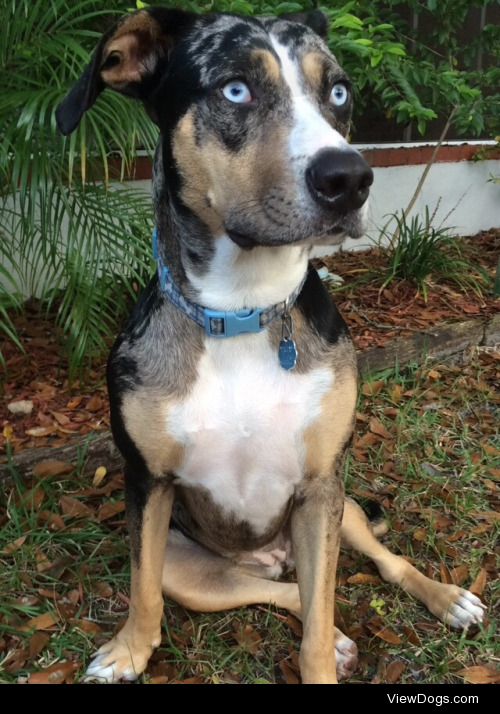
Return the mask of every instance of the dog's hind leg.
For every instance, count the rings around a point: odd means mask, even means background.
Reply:
[[[299,592],[297,583],[276,581],[269,578],[269,569],[264,565],[242,566],[212,552],[187,538],[178,531],[170,530],[161,585],[165,594],[188,609],[203,612],[213,612],[255,604],[273,604],[290,612],[301,620],[301,609]],[[336,628],[335,637],[337,676],[343,680],[353,674],[357,661],[357,649],[355,643]]]
[[[440,619],[453,627],[465,629],[474,623],[481,623],[485,607],[478,598],[470,592],[455,585],[439,583],[425,576],[403,558],[392,553],[376,539],[366,515],[358,504],[346,498],[341,531],[342,543],[359,551],[373,560],[382,576],[386,581],[398,584],[405,590],[423,602],[430,611]]]

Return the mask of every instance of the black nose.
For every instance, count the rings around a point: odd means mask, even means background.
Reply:
[[[346,213],[361,207],[368,197],[370,187],[373,182],[373,172],[364,159],[359,153],[353,150],[325,149],[320,152],[314,157],[306,171],[306,180],[309,190],[315,201],[326,207],[341,213]]]

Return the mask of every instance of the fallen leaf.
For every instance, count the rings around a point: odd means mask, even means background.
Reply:
[[[55,664],[42,671],[30,674],[28,684],[61,684],[73,678],[72,676],[78,667],[78,664],[74,662],[64,662]]]
[[[89,517],[93,516],[94,514],[93,510],[77,499],[70,496],[62,496],[59,501],[59,504],[62,512],[65,516],[70,518]]]
[[[33,659],[37,657],[42,651],[46,647],[50,640],[50,635],[44,632],[39,631],[34,633],[29,642],[29,659]]]
[[[78,396],[73,398],[66,404],[66,408],[73,411],[73,410],[77,409],[83,400],[83,396]]]
[[[234,631],[234,637],[242,649],[254,655],[259,652],[262,641],[262,639],[258,632],[250,625],[239,627]]]
[[[38,512],[38,520],[43,523],[47,524],[51,530],[56,531],[63,530],[66,526],[61,516],[46,510]]]
[[[442,562],[440,564],[440,572],[441,582],[447,584],[453,584],[453,581],[449,570],[446,565]]]
[[[31,619],[23,626],[19,628],[20,631],[25,632],[33,630],[46,630],[52,628],[56,624],[59,619],[57,613],[52,612],[48,612]]]
[[[385,683],[389,684],[393,684],[398,682],[406,668],[406,663],[396,660],[389,663],[386,668],[385,677]]]
[[[385,383],[382,379],[377,381],[363,383],[362,390],[363,395],[368,396],[374,396],[379,394],[385,386]]]
[[[33,469],[33,475],[38,478],[44,478],[68,474],[72,472],[75,468],[71,463],[55,460],[45,460],[36,464]]]
[[[125,505],[124,501],[118,501],[114,503],[109,502],[104,504],[99,510],[97,514],[97,518],[100,523],[111,518],[125,511]]]
[[[8,411],[15,415],[29,415],[32,411],[34,406],[32,401],[28,400],[19,400],[11,402],[7,405]]]
[[[295,617],[293,615],[289,614],[286,619],[288,625],[294,634],[298,637],[303,637],[303,631],[302,622]]]
[[[53,411],[50,413],[53,415],[59,425],[60,424],[61,426],[65,426],[71,423],[71,421],[68,416],[61,412]]]
[[[48,436],[52,434],[56,431],[56,426],[46,427],[35,427],[25,430],[26,435],[31,436],[37,438]]]
[[[357,585],[377,585],[381,584],[381,580],[378,576],[359,572],[347,578],[347,583]]]
[[[450,575],[454,584],[459,585],[463,584],[468,577],[469,573],[469,569],[467,565],[463,564],[451,570]]]
[[[26,540],[27,536],[24,535],[11,542],[5,546],[1,553],[4,555],[10,555],[20,549]]]
[[[72,619],[70,621],[71,625],[77,628],[86,633],[90,634],[94,634],[101,633],[102,629],[97,623],[90,620],[84,619]]]
[[[401,638],[394,631],[387,627],[381,627],[376,623],[368,622],[367,626],[375,637],[377,637],[382,640],[391,644],[396,645],[401,644]]]
[[[492,667],[481,665],[473,666],[459,670],[456,674],[463,677],[465,681],[471,684],[495,684],[500,683],[500,670],[496,670]]]
[[[390,433],[382,423],[380,420],[375,417],[371,417],[369,424],[369,428],[371,432],[385,439],[390,439],[392,438]]]
[[[487,582],[487,572],[485,568],[481,568],[476,578],[472,584],[469,588],[471,592],[480,597],[483,593]]]
[[[300,683],[299,677],[296,671],[289,664],[285,658],[284,660],[280,661],[279,664],[280,669],[287,684],[296,685]]]
[[[87,410],[94,413],[100,410],[104,406],[104,402],[102,398],[98,395],[93,395],[95,396],[91,397],[86,406]]]
[[[101,484],[105,477],[107,473],[107,470],[105,466],[99,466],[96,470],[93,479],[92,483],[93,487],[97,487]]]

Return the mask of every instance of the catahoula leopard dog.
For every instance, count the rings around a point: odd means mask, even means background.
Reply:
[[[70,134],[106,87],[142,101],[161,134],[154,162],[155,245],[158,273],[143,293],[110,355],[108,377],[113,435],[125,461],[126,500],[132,563],[130,611],[124,628],[99,650],[86,675],[106,681],[138,678],[161,639],[163,593],[191,610],[210,612],[257,603],[272,603],[295,614],[304,623],[299,665],[303,683],[332,683],[354,671],[356,645],[334,626],[334,592],[340,540],[374,559],[384,579],[399,584],[452,626],[465,627],[482,620],[483,606],[476,596],[455,586],[432,582],[382,545],[360,506],[344,497],[342,473],[345,453],[353,431],[357,385],[356,358],[347,328],[308,259],[312,246],[361,236],[373,172],[346,140],[352,107],[351,83],[326,45],[327,20],[319,11],[284,17],[244,18],[226,14],[197,15],[173,9],[151,8],[128,15],[103,36],[88,67],[56,111],[61,133]],[[295,566],[298,583],[278,581],[280,574]]]

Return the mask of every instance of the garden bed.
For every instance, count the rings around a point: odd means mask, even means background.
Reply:
[[[316,261],[318,267],[324,265],[345,280],[341,288],[332,288],[334,298],[348,324],[357,350],[361,374],[365,374],[393,366],[421,360],[425,354],[441,358],[478,344],[491,345],[500,343],[500,301],[490,296],[482,296],[472,291],[465,292],[448,282],[430,283],[427,300],[409,282],[397,281],[380,290],[387,260],[383,251],[375,249],[356,253],[342,253]],[[77,458],[89,436],[103,435],[92,448],[98,461],[106,455],[113,460],[109,427],[108,405],[104,378],[105,360],[96,362],[84,380],[70,383],[67,369],[62,360],[60,336],[50,319],[41,317],[39,307],[34,303],[28,306],[24,314],[15,318],[16,326],[26,348],[26,354],[22,354],[11,345],[6,345],[7,379],[0,411],[0,473],[2,456],[5,464],[7,443],[11,454],[17,455],[26,450],[41,449],[62,449],[61,458]],[[500,251],[500,230],[491,230],[464,242],[464,254],[474,263],[493,276]],[[12,402],[24,402],[25,413],[12,414]],[[18,462],[28,467],[37,458],[34,452]]]

